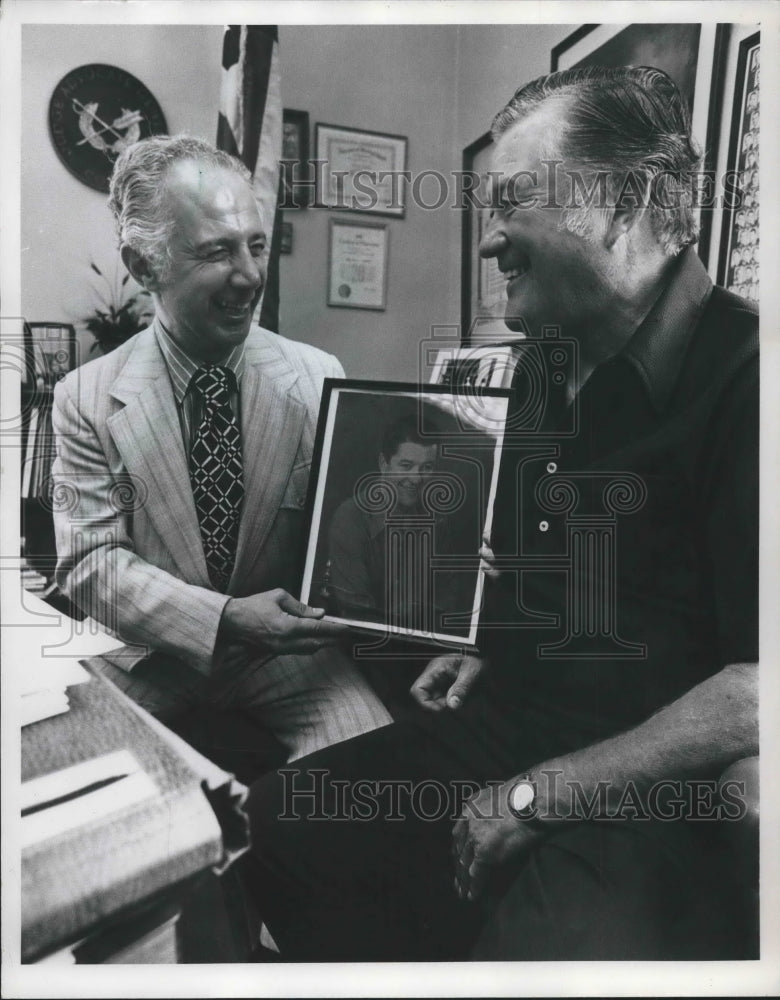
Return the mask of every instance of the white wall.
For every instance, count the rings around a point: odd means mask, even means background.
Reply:
[[[458,45],[458,147],[460,151],[487,131],[494,115],[511,97],[520,86],[550,71],[551,49],[580,25],[516,25],[498,24],[460,26]]]

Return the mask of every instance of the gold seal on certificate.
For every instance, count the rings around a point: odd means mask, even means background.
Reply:
[[[380,223],[360,223],[331,219],[329,237],[328,306],[384,310],[386,302],[386,281],[388,261],[388,225]]]

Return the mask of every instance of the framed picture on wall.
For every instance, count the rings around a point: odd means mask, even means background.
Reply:
[[[358,309],[382,310],[386,309],[389,239],[387,223],[365,222],[355,222],[339,219],[329,219],[328,283],[328,306]]]
[[[685,24],[648,23],[623,25],[590,24],[582,26],[552,49],[551,71],[587,66],[655,66],[665,71],[675,80],[693,116],[702,29],[707,27],[697,23]],[[703,95],[702,99],[707,102],[708,95]]]
[[[324,207],[399,217],[405,215],[406,187],[401,180],[401,174],[406,169],[408,140],[402,136],[317,123],[315,127],[315,147],[317,194],[317,204]]]
[[[472,347],[446,348],[439,351],[435,361],[431,377],[433,384],[459,389],[507,388],[511,385],[516,363],[516,359],[511,346],[492,346]]]
[[[484,580],[478,554],[483,534],[490,530],[509,402],[508,390],[490,389],[479,395],[442,386],[326,379],[320,412],[307,505],[309,529],[300,600],[326,609],[326,616],[362,631],[471,648],[475,647]]]
[[[727,170],[739,179],[740,199],[738,206],[732,199],[725,207],[721,234],[717,278],[718,284],[741,296],[757,301],[759,297],[759,196],[760,32],[756,32],[739,42],[732,103],[730,136],[728,151]]]
[[[281,174],[281,199],[280,208],[306,208],[310,204],[311,187],[307,184],[298,182],[310,179],[309,142],[309,117],[308,112],[284,108],[283,116]]]
[[[72,324],[48,322],[30,322],[26,325],[36,356],[42,360],[43,369],[42,373],[46,386],[52,386],[75,367],[77,349],[75,328]]]
[[[280,254],[288,254],[292,253],[293,247],[293,226],[291,222],[282,221],[280,225],[280,235],[279,250]]]
[[[603,24],[584,24],[552,49],[551,71],[595,65],[614,67],[627,65],[640,66],[654,66],[664,71],[675,81],[689,110],[693,134],[704,152],[703,171],[714,171],[717,158],[725,63],[729,26],[698,23],[640,23],[625,25]],[[700,211],[699,255],[706,267],[709,258],[712,223],[712,210]]]

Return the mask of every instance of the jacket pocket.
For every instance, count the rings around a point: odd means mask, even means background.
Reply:
[[[297,464],[293,467],[280,505],[281,509],[294,510],[302,510],[305,506],[311,466],[310,461]]]

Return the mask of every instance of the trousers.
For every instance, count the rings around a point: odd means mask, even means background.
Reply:
[[[529,855],[497,868],[485,897],[475,903],[459,900],[454,888],[451,831],[464,797],[491,780],[504,780],[565,749],[572,736],[545,730],[539,717],[498,710],[477,697],[457,712],[418,713],[375,731],[331,747],[268,774],[251,785],[248,802],[253,848],[242,860],[245,881],[284,959],[295,961],[400,961],[608,959],[625,960],[741,957],[740,930],[735,924],[731,891],[722,875],[731,865],[710,824],[616,821],[573,822],[540,843]]]
[[[209,753],[195,730],[196,722],[211,713],[241,717],[245,722],[241,750],[250,754],[254,743],[264,743],[270,737],[285,750],[281,759],[292,760],[389,723],[392,718],[363,676],[339,647],[325,647],[310,655],[263,657],[248,651],[245,659],[206,678],[180,660],[157,652],[128,670],[118,664],[122,658],[100,657],[95,667],[136,702],[209,756],[217,758],[220,753]],[[265,754],[254,769],[254,777],[267,770]],[[237,771],[230,760],[215,762]]]

